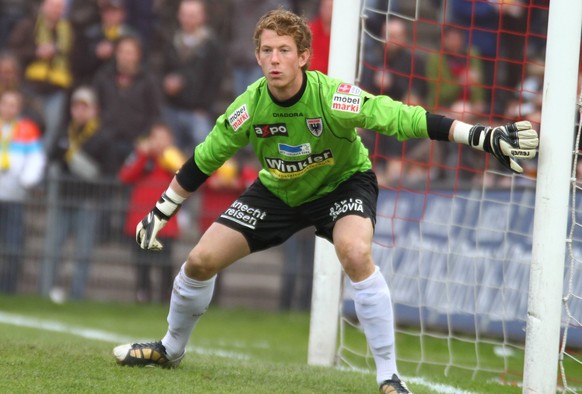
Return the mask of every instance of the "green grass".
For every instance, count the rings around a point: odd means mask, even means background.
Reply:
[[[83,302],[58,305],[36,297],[0,296],[0,313],[22,316],[44,322],[60,323],[58,327],[36,324],[32,327],[24,327],[0,322],[0,392],[13,393],[61,392],[65,393],[139,393],[143,392],[164,393],[376,393],[375,374],[306,365],[309,322],[308,313],[272,313],[257,311],[211,308],[198,325],[190,343],[193,348],[176,371],[153,368],[129,368],[116,365],[111,355],[116,338],[90,339],[75,333],[58,332],[70,328],[98,330],[133,339],[158,339],[165,333],[167,305],[138,305]],[[439,393],[429,387],[438,383],[476,393],[517,393],[522,391],[516,387],[502,386],[493,381],[497,376],[477,375],[477,379],[471,379],[471,370],[457,369],[449,370],[449,378],[443,375],[444,367],[421,367],[413,363],[401,362],[400,367],[402,375],[410,378],[409,386],[416,393]],[[475,347],[456,340],[453,345],[456,361],[470,366],[474,359]],[[401,335],[397,340],[399,352],[404,355],[414,353],[418,338],[412,335]],[[347,331],[347,339],[354,346],[366,349],[362,334]],[[427,347],[442,347],[442,341],[427,339]],[[414,381],[420,376],[424,381]],[[484,347],[483,354],[490,352]]]

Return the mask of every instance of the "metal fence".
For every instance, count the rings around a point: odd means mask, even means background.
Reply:
[[[3,231],[0,235],[0,291],[10,293],[39,294],[59,302],[69,299],[85,299],[130,302],[162,302],[168,299],[173,278],[203,229],[218,214],[221,207],[216,205],[216,195],[200,189],[185,205],[178,215],[181,233],[174,243],[170,254],[140,251],[134,240],[133,231],[125,230],[127,214],[132,208],[129,203],[130,186],[124,185],[115,179],[104,179],[94,182],[87,182],[50,169],[43,184],[31,191],[28,199],[22,203],[0,201],[0,219]],[[311,275],[308,261],[306,270],[303,261],[312,257],[310,246],[313,237],[301,234],[286,245],[252,255],[228,268],[220,275],[214,301],[224,305],[238,305],[268,309],[289,308],[307,308],[309,303]],[[139,294],[148,278],[151,284],[150,294]],[[24,235],[21,242],[13,241],[19,227]],[[220,194],[224,202],[236,196]],[[297,256],[298,249],[306,252]],[[127,227],[135,228],[136,222]]]

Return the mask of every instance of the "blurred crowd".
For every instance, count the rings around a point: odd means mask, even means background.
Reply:
[[[0,121],[2,136],[0,154],[0,259],[0,291],[15,291],[25,240],[24,205],[33,185],[41,185],[48,200],[47,233],[40,289],[46,295],[58,281],[63,242],[75,235],[75,267],[69,295],[83,299],[98,226],[109,225],[96,208],[112,195],[99,185],[106,180],[128,186],[119,198],[127,201],[130,208],[124,226],[127,236],[132,238],[136,222],[148,211],[196,144],[203,140],[228,103],[262,75],[255,58],[252,36],[257,19],[268,10],[283,6],[307,17],[313,32],[312,69],[327,72],[333,0],[0,0]],[[358,83],[367,90],[470,122],[495,123],[527,118],[539,129],[548,0],[479,1],[459,0],[426,0],[423,4],[427,17],[409,15],[411,1],[366,0],[365,34]],[[478,152],[424,141],[402,142],[361,129],[361,134],[373,157],[381,186],[394,187],[399,183],[463,181],[479,182],[485,168],[501,169]],[[198,224],[202,230],[255,178],[259,165],[243,150],[208,180],[201,192],[201,211],[208,213]],[[183,215],[163,230],[165,252],[153,256],[137,249],[133,252],[137,278],[136,298],[146,303],[154,298],[150,275],[151,268],[160,267],[164,292],[159,298],[167,298],[173,276],[170,265],[173,243],[189,220]],[[312,269],[298,265],[313,253],[311,244],[298,249],[296,238],[289,241],[281,307],[289,309],[298,274],[309,283]],[[310,287],[301,284],[300,307],[309,306]],[[535,162],[525,169],[528,175],[535,175]]]
[[[423,2],[421,11],[404,1],[389,2],[391,16],[386,17],[387,2],[380,0],[368,0],[367,18],[364,23],[366,33],[360,83],[363,88],[373,93],[387,94],[394,99],[423,106],[429,110],[471,123],[504,124],[518,119],[531,121],[535,129],[539,131],[549,0],[482,1],[462,0],[430,0]],[[381,184],[388,187],[400,184],[425,184],[429,181],[457,184],[491,182],[491,186],[508,186],[508,177],[483,176],[484,169],[505,172],[498,164],[479,153],[465,147],[455,147],[423,141],[409,141],[404,144],[395,143],[394,139],[366,134],[376,158]],[[536,176],[536,161],[526,163],[525,175]]]

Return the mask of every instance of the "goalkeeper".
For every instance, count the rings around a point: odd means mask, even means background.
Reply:
[[[393,314],[388,286],[372,259],[371,248],[376,216],[378,186],[367,152],[356,131],[357,126],[405,140],[411,138],[428,138],[465,144],[489,153],[514,172],[523,172],[517,159],[532,159],[536,153],[539,138],[527,121],[496,127],[472,125],[427,112],[424,108],[407,106],[386,96],[374,96],[358,88],[315,71],[306,71],[311,57],[311,34],[304,19],[289,11],[275,10],[267,13],[258,22],[254,35],[257,61],[264,74],[230,105],[205,140],[194,149],[193,156],[185,162],[152,210],[136,227],[136,240],[143,249],[159,250],[163,247],[157,238],[158,233],[186,199],[216,170],[240,149],[250,144],[262,165],[258,178],[210,227],[192,250],[175,279],[168,315],[168,330],[159,342],[119,345],[112,351],[119,364],[133,366],[156,365],[169,368],[178,366],[195,325],[207,309],[211,300],[217,273],[248,254],[280,244],[303,227],[315,226],[315,234],[332,242],[343,268],[353,285],[356,312],[374,357],[377,370],[377,381],[381,393],[408,393],[406,386],[399,378],[396,362]]]

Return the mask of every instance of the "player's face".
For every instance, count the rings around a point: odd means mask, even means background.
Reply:
[[[260,46],[256,54],[257,60],[267,80],[270,91],[278,100],[285,100],[290,98],[300,90],[302,82],[302,68],[306,63],[309,57],[309,51],[299,54],[294,39],[290,36],[279,36],[274,30],[264,30],[260,36]]]

